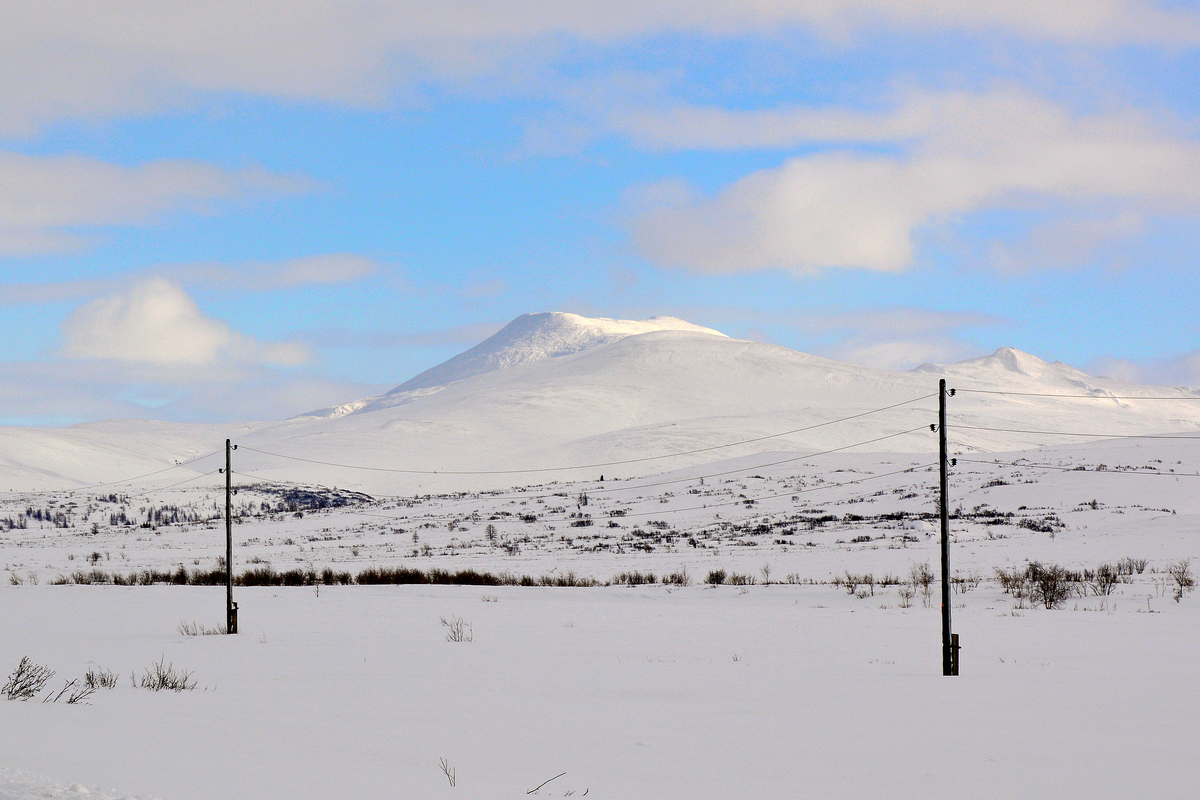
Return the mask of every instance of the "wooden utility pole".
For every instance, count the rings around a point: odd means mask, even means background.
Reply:
[[[940,492],[939,501],[940,523],[942,646],[943,676],[958,676],[958,637],[951,632],[951,597],[949,554],[949,522],[948,477],[949,460],[947,451],[946,410],[947,390],[945,378],[939,381],[939,417],[938,428],[939,438]]]
[[[231,441],[226,439],[226,464],[225,468],[226,486],[225,520],[226,524],[226,568],[227,608],[227,634],[237,634],[237,606],[233,599],[233,555],[232,532],[232,486],[231,453],[236,446],[231,445]]]

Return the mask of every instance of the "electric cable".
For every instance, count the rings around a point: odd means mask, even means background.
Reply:
[[[263,450],[242,444],[241,449],[278,458],[341,468],[380,472],[425,475],[505,475],[571,471],[623,465],[678,457],[727,448],[778,438],[856,419],[907,405],[936,396],[932,393],[923,396],[868,411],[783,432],[720,445],[646,457],[568,466],[505,470],[425,470],[377,467],[339,463],[282,454]]]
[[[1187,401],[1200,400],[1200,395],[1178,397],[1160,396],[1106,395],[1080,395],[1032,392],[1021,392],[997,390],[965,389],[956,387],[957,393],[986,394],[992,394],[1014,396],[1043,397],[1078,399],[1118,400],[1153,400],[1157,401],[1180,400]]]

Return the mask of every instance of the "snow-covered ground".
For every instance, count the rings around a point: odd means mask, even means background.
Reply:
[[[247,503],[280,500],[262,489],[242,489],[246,515],[235,528],[237,568],[395,565],[593,576],[602,581],[631,570],[690,573],[692,586],[591,587],[334,586],[238,589],[240,636],[183,636],[179,623],[220,624],[224,591],[215,587],[47,586],[73,569],[212,568],[224,544],[221,521],[130,527],[106,524],[114,504],[88,496],[101,531],[42,522],[6,533],[1,558],[19,584],[0,587],[0,672],[27,656],[58,671],[52,686],[98,666],[120,674],[117,689],[97,691],[84,705],[0,701],[0,797],[325,798],[518,797],[559,773],[538,795],[634,798],[828,795],[908,797],[1194,797],[1200,789],[1200,687],[1195,680],[1200,596],[1175,601],[1165,568],[1185,557],[1200,565],[1200,456],[1190,442],[1159,442],[1150,447],[1105,442],[1012,454],[965,456],[954,470],[954,569],[967,582],[953,596],[955,626],[964,646],[960,678],[940,676],[938,594],[904,600],[896,586],[847,588],[830,582],[846,573],[906,577],[913,564],[938,564],[931,512],[937,476],[917,457],[882,454],[790,461],[787,453],[722,462],[628,482],[558,484],[493,493],[352,501],[339,509],[263,514]],[[1035,560],[1082,569],[1123,558],[1146,559],[1145,572],[1128,576],[1111,597],[1075,596],[1050,611],[1001,592],[992,570]],[[199,682],[194,691],[153,693],[132,682],[164,656]],[[755,585],[708,587],[703,580],[715,568],[754,577]],[[466,622],[473,641],[448,642],[442,618]],[[453,788],[439,766],[443,757],[457,777]]]
[[[0,430],[0,576],[0,680],[26,656],[58,673],[31,702],[0,700],[0,800],[42,797],[278,798],[575,797],[648,798],[767,797],[1190,798],[1200,795],[1200,684],[1195,681],[1200,595],[1177,592],[1167,570],[1187,560],[1200,572],[1200,408],[1194,390],[1127,385],[1007,349],[982,359],[900,373],[854,367],[659,319],[647,333],[635,323],[536,314],[434,373],[454,380],[406,389],[325,416],[231,427],[111,421],[59,430]],[[234,438],[234,568],[350,572],[381,566],[583,578],[605,586],[318,586],[237,588],[241,634],[186,636],[180,626],[216,627],[225,619],[221,587],[69,585],[147,570],[215,570],[224,552],[224,438]],[[935,388],[941,376],[961,390],[950,404],[953,612],[964,650],[959,678],[941,677],[938,589],[896,585],[925,564],[937,571]],[[1126,564],[1113,594],[1101,597],[1088,577],[1054,610],[1005,592],[995,575],[1035,561],[1093,575],[1099,564]],[[89,670],[112,670],[120,680],[77,704],[39,701]],[[197,688],[175,694],[136,686],[156,661],[190,672]],[[688,576],[691,585],[623,585],[631,573]],[[461,624],[465,641],[448,642],[445,622]],[[717,572],[744,585],[708,585]]]
[[[175,630],[181,620],[217,621],[222,590],[190,587],[5,587],[0,590],[1,662],[12,666],[24,653],[72,678],[97,664],[122,675],[116,689],[99,691],[85,706],[0,701],[1,763],[46,776],[64,786],[117,787],[131,795],[170,798],[277,798],[518,797],[561,772],[538,795],[641,798],[845,796],[919,797],[1191,798],[1200,790],[1196,624],[1200,623],[1200,600],[1190,596],[1177,604],[1143,580],[1106,599],[1074,599],[1064,610],[1014,609],[1012,599],[987,585],[954,597],[956,626],[964,645],[961,677],[941,677],[937,606],[900,608],[894,587],[860,599],[832,586],[667,587],[607,588],[329,587],[243,590],[241,635],[184,637]],[[130,678],[164,657],[199,682],[195,691],[155,693],[131,686]],[[27,779],[0,771],[0,798],[76,797],[65,788],[44,793]],[[447,642],[442,617],[468,621],[473,641]],[[439,768],[441,758],[457,773],[454,788]]]

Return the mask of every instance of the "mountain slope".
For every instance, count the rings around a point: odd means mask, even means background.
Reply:
[[[53,429],[1,429],[0,487],[37,488],[114,480],[159,469],[197,453],[220,448],[226,435],[242,445],[234,465],[239,478],[319,483],[395,496],[446,488],[488,488],[576,478],[627,477],[724,459],[781,452],[802,459],[823,451],[909,453],[922,464],[936,453],[936,438],[927,427],[935,420],[938,377],[961,390],[951,401],[949,431],[955,452],[1015,450],[1084,441],[1112,434],[1200,434],[1200,394],[1188,390],[1147,387],[1094,376],[1011,349],[951,365],[926,365],[909,372],[875,369],[813,356],[774,345],[729,338],[701,328],[628,333],[603,320],[588,334],[589,324],[568,319],[570,336],[529,339],[519,326],[451,369],[431,372],[445,385],[402,389],[336,418],[309,417],[251,426],[164,426],[158,423],[121,422]],[[186,468],[198,472],[215,467],[207,462]],[[566,315],[538,315],[544,323]]]
[[[408,402],[425,394],[435,392],[450,384],[490,372],[559,357],[610,344],[629,336],[659,331],[683,331],[725,337],[721,332],[671,317],[658,316],[645,320],[621,320],[605,318],[588,318],[565,312],[542,312],[521,315],[485,341],[446,361],[417,375],[383,395],[308,413],[300,416],[334,418],[356,413],[363,413]]]

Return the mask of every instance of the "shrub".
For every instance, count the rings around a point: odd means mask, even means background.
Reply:
[[[615,585],[619,585],[634,586],[646,584],[653,584],[657,582],[657,577],[651,572],[643,573],[639,571],[634,571],[630,572],[623,572],[615,575],[611,582]]]
[[[201,625],[195,622],[181,621],[176,630],[182,635],[187,636],[216,635],[222,635],[227,633],[226,626],[209,627]]]
[[[1146,568],[1148,563],[1146,559],[1136,559],[1128,557],[1124,557],[1117,562],[1117,569],[1119,574],[1125,575],[1142,574]]]
[[[683,586],[690,586],[692,581],[685,565],[681,565],[678,570],[662,577],[662,583]]]
[[[102,668],[89,668],[84,677],[84,682],[85,686],[95,689],[103,688],[106,689],[113,689],[116,687],[117,679],[116,673]]]
[[[165,656],[145,669],[139,685],[143,688],[153,691],[171,690],[177,692],[196,689],[196,682],[190,678],[193,673],[175,669],[172,663],[165,663]]]
[[[1109,564],[1100,564],[1097,568],[1089,584],[1092,591],[1096,596],[1106,596],[1111,595],[1119,581],[1119,575],[1117,566]]]
[[[58,702],[65,697],[66,704],[76,704],[80,703],[96,691],[96,687],[85,684],[80,684],[77,679],[73,679],[65,683],[64,687],[56,693],[48,694],[42,703],[54,703]]]
[[[1175,583],[1174,599],[1179,602],[1186,593],[1195,587],[1195,580],[1190,568],[1190,559],[1183,559],[1169,565],[1166,570],[1169,578]]]
[[[469,642],[473,641],[473,629],[470,623],[464,621],[460,616],[453,616],[449,619],[442,617],[440,621],[441,625],[449,629],[446,636],[446,641],[451,642]]]
[[[20,661],[17,667],[10,675],[0,691],[8,700],[28,700],[40,692],[54,675],[54,671],[47,666],[35,664],[25,655]]]
[[[710,570],[706,577],[706,583],[710,585],[720,585],[725,583],[727,578],[727,572],[723,569]]]
[[[1068,579],[1067,571],[1059,565],[1042,565],[1036,561],[1030,563],[1027,568],[1030,581],[1030,598],[1032,602],[1042,604],[1047,610],[1061,607],[1074,589]]]

